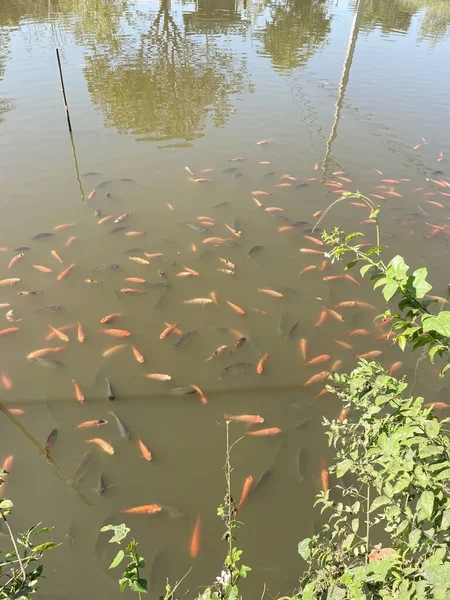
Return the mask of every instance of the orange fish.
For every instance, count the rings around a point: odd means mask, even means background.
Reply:
[[[163,382],[168,381],[172,379],[170,375],[166,374],[154,373],[147,373],[142,375],[142,377],[159,381]]]
[[[10,269],[20,260],[24,257],[24,253],[20,253],[13,257],[9,263],[7,268]]]
[[[327,268],[329,264],[330,263],[326,260],[324,260],[321,265],[320,269],[319,270],[320,272],[324,272]]]
[[[341,274],[342,275],[334,275],[326,276],[321,279],[324,281],[332,281],[341,279],[345,276]]]
[[[225,227],[236,237],[240,238],[242,234],[242,232],[238,230],[237,230],[230,226],[226,223],[225,222]]]
[[[107,357],[111,356],[115,354],[126,347],[126,344],[118,344],[105,350],[102,355],[103,357]]]
[[[328,315],[327,311],[326,310],[322,310],[318,320],[312,325],[315,327],[320,327],[325,321]]]
[[[142,278],[138,277],[128,277],[124,278],[124,282],[125,281],[133,283],[141,284],[146,283],[146,280]]]
[[[138,443],[142,456],[145,460],[150,461],[152,460],[152,454],[148,447],[143,442],[139,436],[138,438]]]
[[[330,308],[327,308],[326,310],[328,314],[329,314],[335,318],[337,320],[341,322],[344,322],[344,319],[341,314],[334,310]]]
[[[323,363],[328,361],[329,359],[330,361],[330,356],[326,354],[322,354],[313,358],[306,362],[305,361],[305,366],[310,366]]]
[[[139,231],[133,230],[131,231],[125,232],[125,236],[130,237],[136,237],[146,235],[146,232],[144,231]]]
[[[80,322],[77,322],[77,338],[79,342],[79,343],[83,343],[85,338],[84,330]]]
[[[69,337],[63,332],[56,328],[50,325],[48,325],[48,326],[55,335],[62,341],[67,342],[69,341]]]
[[[75,266],[75,263],[73,263],[70,265],[63,271],[57,276],[57,280],[60,281],[66,278],[71,272]]]
[[[107,324],[122,316],[122,314],[120,313],[112,313],[108,315],[102,318],[101,317],[100,323],[103,324]]]
[[[210,294],[210,297],[213,302],[213,303],[217,305],[218,304],[216,292],[212,291]]]
[[[398,180],[390,179],[382,179],[381,182],[383,183],[394,184],[398,184],[399,182]]]
[[[271,427],[273,428],[269,428],[251,431],[248,431],[243,435],[257,437],[270,436],[274,436],[279,434],[283,431],[280,428],[276,427]]]
[[[237,506],[237,511],[241,510],[242,507],[249,495],[253,484],[253,476],[249,475],[245,480],[240,499]]]
[[[228,349],[228,346],[226,345],[220,345],[206,360],[207,362],[211,361],[214,358],[218,356],[224,352]]]
[[[209,304],[213,303],[213,299],[209,298],[192,298],[194,299],[184,300],[183,303],[186,304],[200,305],[204,306],[205,304]]]
[[[210,243],[215,244],[219,244],[231,241],[231,238],[213,237],[208,237],[210,238],[205,238],[202,243],[204,244],[208,244]]]
[[[361,336],[370,335],[370,332],[366,329],[356,329],[348,333],[348,337]]]
[[[285,212],[286,210],[286,209],[279,207],[275,206],[271,206],[264,209],[266,212],[273,213],[278,213]]]
[[[73,429],[83,429],[97,427],[97,428],[101,426],[105,425],[109,422],[108,421],[104,419],[97,419],[93,420],[87,421],[82,422],[77,425],[73,426]]]
[[[291,188],[292,186],[292,184],[288,182],[283,182],[275,185],[275,187],[280,188]]]
[[[22,416],[25,414],[25,410],[18,408],[8,408],[7,411],[14,416]]]
[[[114,223],[117,224],[122,222],[129,218],[133,213],[132,212],[128,212],[121,215],[114,220]]]
[[[431,205],[436,206],[440,208],[445,208],[445,205],[439,202],[431,200],[424,201]]]
[[[321,209],[317,211],[313,214],[313,217],[318,217],[322,215],[324,211],[325,210]]]
[[[150,253],[144,252],[144,253],[146,257],[151,259],[161,257],[163,256],[163,253]]]
[[[299,275],[301,275],[307,272],[309,272],[316,269],[317,268],[316,265],[310,265],[306,267],[299,272]]]
[[[196,385],[194,384],[189,384],[189,388],[190,387],[196,390],[196,394],[200,399],[203,404],[207,404],[209,402],[208,401],[202,390]]]
[[[322,382],[329,377],[329,372],[327,371],[323,371],[315,374],[306,381],[301,387],[305,387],[313,384],[318,382]]]
[[[329,491],[329,476],[328,471],[326,468],[322,468],[320,473],[321,485],[322,489],[324,492]]]
[[[250,425],[255,424],[260,424],[264,422],[264,418],[258,415],[233,415],[224,413],[224,418],[227,420],[241,423],[250,424]]]
[[[63,264],[63,260],[62,259],[56,250],[51,250],[51,255],[62,264]]]
[[[58,330],[62,332],[66,331],[74,327],[76,325],[74,324],[67,324],[69,325],[64,325],[59,327]],[[57,337],[57,336],[52,330],[45,338],[46,341],[48,341]]]
[[[192,534],[189,548],[190,556],[193,558],[197,557],[199,552],[200,542],[201,520],[200,514],[196,519],[195,525]]]
[[[1,383],[3,388],[7,390],[11,389],[13,387],[13,383],[9,376],[7,374],[3,373],[2,373],[0,377]]]
[[[237,313],[241,315],[245,315],[245,310],[240,307],[237,305],[227,300],[226,299],[226,303]]]
[[[369,303],[362,301],[343,301],[336,304],[336,307],[345,307],[350,308],[355,307],[366,308],[376,310],[375,306]]]
[[[269,356],[269,354],[268,353],[264,353],[261,357],[257,365],[256,372],[257,370],[257,374],[263,374],[265,367],[265,365]]]
[[[144,357],[139,351],[134,344],[132,344],[132,348],[133,354],[136,359],[139,363],[143,363],[145,362],[145,358]]]
[[[72,236],[68,238],[65,245],[66,247],[70,247],[77,238],[75,237],[77,236]]]
[[[251,192],[252,196],[266,196],[270,195],[270,193],[265,191],[260,190],[256,190]]]
[[[70,228],[76,225],[75,221],[71,223],[69,223],[59,224],[53,227],[54,232],[55,231],[59,231],[64,230],[68,228]]]
[[[160,505],[154,504],[145,505],[123,509],[119,511],[121,514],[138,514],[149,515],[161,512],[162,508]]]
[[[301,338],[299,344],[301,354],[304,361],[306,360],[307,350],[307,341],[305,338]]]
[[[169,336],[174,330],[177,327],[178,323],[176,320],[174,323],[170,324],[163,330],[159,336],[160,341],[161,340]]]
[[[354,283],[359,286],[360,286],[360,284],[354,277],[347,273],[343,274],[344,278]]]
[[[258,207],[262,207],[263,206],[260,200],[254,197],[253,198],[253,199],[255,203]]]
[[[31,265],[33,268],[43,273],[50,274],[53,272],[52,269],[49,268],[41,265]]]
[[[12,334],[20,330],[19,329],[18,327],[11,327],[9,328],[8,328],[0,330],[0,337]]]
[[[89,194],[87,198],[89,200],[90,200],[94,197],[96,193],[96,189],[94,188]]]
[[[266,139],[256,142],[256,145],[264,145],[271,144],[273,141],[273,139]]]
[[[433,402],[429,402],[422,405],[425,407],[432,407],[439,410],[446,409],[450,408],[450,406],[449,404],[444,402],[435,401]]]
[[[312,236],[306,235],[304,235],[304,238],[316,244],[317,245],[322,246],[324,245],[322,241]]]
[[[9,278],[1,280],[0,281],[0,286],[11,286],[16,284],[20,282],[22,280],[19,278]]]
[[[361,359],[368,359],[375,358],[381,355],[382,353],[382,351],[378,350],[374,350],[362,354],[356,355],[356,358]]]
[[[332,373],[338,372],[340,368],[342,365],[342,361],[340,360],[335,360],[330,369]]]
[[[128,337],[132,334],[130,332],[126,330],[110,328],[111,329],[106,329],[100,330],[101,333],[115,337]]]
[[[347,408],[343,408],[338,418],[339,422],[343,423],[347,418],[351,410],[351,407],[345,407]]]
[[[336,340],[335,338],[334,342],[338,345],[344,348],[349,349],[353,349],[353,346],[350,344],[340,340]]]
[[[100,224],[101,225],[110,221],[114,218],[113,215],[108,215],[104,217],[103,216],[100,220],[99,218],[98,224]]]
[[[306,254],[312,254],[323,255],[324,253],[324,252],[310,248],[300,248],[299,251]]]
[[[150,263],[149,261],[140,257],[134,256],[128,256],[129,260],[136,262],[143,265],[149,265]]]
[[[258,291],[266,294],[276,298],[280,298],[284,297],[284,294],[275,290],[266,288],[258,288]]]
[[[392,375],[396,372],[401,368],[403,363],[400,361],[396,361],[398,362],[394,362],[389,369],[389,374]]]
[[[112,455],[114,454],[114,449],[112,445],[108,442],[104,440],[101,438],[94,438],[90,439],[84,441],[90,444],[95,444],[99,446],[103,452]]]
[[[74,385],[75,390],[76,398],[80,403],[84,403],[85,398],[78,383],[77,383],[75,379],[72,378],[72,382]]]

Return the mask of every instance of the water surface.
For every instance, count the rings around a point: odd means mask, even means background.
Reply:
[[[344,273],[340,264],[319,272],[324,256],[299,253],[300,248],[324,249],[305,238],[317,212],[337,197],[326,181],[345,182],[345,189],[380,195],[382,240],[388,257],[400,252],[413,267],[427,266],[436,296],[447,293],[447,231],[430,238],[431,224],[445,225],[449,210],[445,188],[426,179],[450,180],[448,135],[450,82],[444,67],[450,63],[449,11],[444,4],[410,0],[235,2],[223,0],[201,2],[58,1],[3,0],[0,4],[0,173],[2,218],[0,224],[1,276],[22,278],[15,287],[1,287],[0,301],[13,307],[20,332],[0,339],[1,369],[14,384],[0,393],[5,407],[25,409],[23,417],[2,416],[1,460],[13,453],[15,462],[6,489],[16,505],[11,524],[22,531],[37,520],[55,526],[54,538],[64,544],[47,559],[41,598],[120,597],[116,580],[106,569],[113,551],[97,533],[104,523],[125,521],[134,531],[147,562],[153,597],[161,595],[167,577],[175,582],[194,566],[184,585],[192,591],[219,575],[225,548],[216,508],[224,496],[224,413],[263,415],[264,426],[282,428],[280,436],[243,439],[233,451],[234,496],[238,497],[246,476],[272,472],[243,508],[239,544],[253,572],[243,591],[260,595],[265,582],[271,595],[290,593],[304,567],[296,553],[297,541],[317,530],[320,520],[312,505],[328,450],[320,420],[338,416],[341,406],[330,395],[317,396],[323,385],[301,386],[309,377],[341,360],[341,371],[355,366],[354,355],[380,348],[382,365],[403,361],[401,371],[428,400],[447,400],[447,383],[437,378],[438,369],[402,353],[390,343],[374,340],[382,331],[372,323],[375,311],[342,308],[343,323],[329,315],[322,327],[314,327],[322,310],[345,300],[363,300],[385,307],[355,272],[361,287],[346,279],[325,281],[321,278]],[[51,356],[65,365],[49,370],[25,360],[27,353],[47,345],[48,324],[57,327],[79,321],[86,332],[82,345],[71,328],[66,351]],[[366,210],[345,202],[322,225],[363,230],[371,242],[375,234]],[[151,502],[176,508],[184,516],[122,517],[118,510]],[[55,49],[60,49],[74,135],[72,146],[61,101]],[[109,326],[129,330],[132,337],[121,340],[101,334],[100,317],[117,312],[124,316]],[[196,331],[187,342],[174,349],[175,335],[159,341],[165,323],[176,321],[183,332]],[[122,294],[118,289],[143,286],[123,281],[138,276],[153,284],[168,283],[169,288],[149,287],[144,294]],[[203,523],[199,557],[189,557],[189,539],[198,514]],[[198,384],[209,400],[206,406],[195,396],[171,396],[170,388]],[[94,456],[80,485],[70,486],[70,479],[88,448]],[[113,221],[99,225],[95,208],[104,216],[133,213],[122,223],[129,228],[112,234]],[[309,356],[331,355],[325,364],[305,367],[298,344],[305,337]],[[107,456],[83,440],[99,436],[114,444],[115,456]],[[206,363],[206,358],[221,344],[231,348],[241,335],[248,339],[242,347]],[[74,431],[72,425],[99,417],[111,421],[102,429]],[[131,427],[131,440],[122,439],[110,414],[111,408]],[[49,462],[42,453],[47,436],[55,426],[60,431]],[[221,379],[223,367],[240,361],[253,367]],[[215,293],[219,304],[187,305],[182,301]],[[288,340],[279,330],[283,313],[297,326]],[[138,435],[154,453],[152,463],[139,458]],[[110,486],[101,498],[94,492],[101,471]],[[147,265],[128,260],[132,256],[162,252]],[[199,215],[211,218],[210,232],[195,231]],[[113,404],[107,401],[105,377],[109,377],[118,396]],[[147,372],[171,374],[167,383],[141,378]],[[6,269],[20,246],[31,246],[21,261]],[[270,353],[263,376],[256,374],[256,364],[263,353]],[[235,275],[224,274],[219,256],[235,263]],[[83,406],[75,400],[73,377],[86,395]],[[202,243],[211,235],[231,239],[221,246]],[[76,266],[68,278],[57,282],[56,275],[73,262]],[[103,352],[119,342],[127,347],[106,359]],[[199,272],[200,276],[175,277],[185,266]],[[370,336],[347,338],[349,331],[368,328]],[[146,357],[143,365],[134,360],[130,342]],[[49,303],[62,305],[57,312],[36,311]],[[279,290],[283,298],[269,297],[258,288]],[[240,305],[247,314],[237,315],[224,301]],[[30,240],[41,231],[56,233],[48,239]],[[253,191],[269,191],[256,206]],[[350,351],[336,345],[334,339],[353,343]],[[237,438],[247,430],[236,424],[231,433]],[[32,264],[50,267],[51,275],[33,269]],[[38,295],[18,296],[19,290],[39,290]],[[55,225],[75,222],[71,228],[54,231]],[[308,222],[289,231],[278,230],[301,221]],[[257,244],[264,247],[248,259],[248,251]],[[63,266],[49,253],[53,248],[62,256]],[[94,271],[112,262],[120,269]],[[146,232],[137,238],[124,235],[128,231]],[[310,263],[318,269],[298,275]],[[243,232],[235,237],[224,224]],[[2,328],[14,325],[4,318]]]

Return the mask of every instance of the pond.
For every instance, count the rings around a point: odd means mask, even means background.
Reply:
[[[420,362],[420,352],[405,355],[382,334],[387,330],[372,320],[386,305],[357,271],[347,278],[342,264],[330,264],[313,226],[318,216],[343,190],[364,192],[381,206],[380,224],[386,259],[400,252],[411,266],[428,268],[435,295],[446,298],[448,283],[450,176],[449,106],[450,10],[445,2],[420,0],[201,0],[197,2],[110,0],[0,1],[0,242],[2,329],[18,328],[0,337],[1,462],[14,455],[4,492],[16,504],[10,525],[19,531],[38,521],[52,526],[60,548],[47,557],[40,598],[120,598],[116,574],[107,570],[114,550],[99,531],[103,524],[124,522],[132,528],[146,559],[151,598],[163,595],[166,578],[175,583],[193,566],[181,589],[194,592],[218,576],[226,549],[216,508],[224,498],[225,415],[259,415],[264,423],[232,423],[231,438],[244,437],[233,449],[233,493],[238,499],[247,476],[253,476],[253,490],[240,511],[239,545],[254,573],[243,587],[244,594],[281,596],[294,589],[304,567],[297,553],[297,541],[317,530],[321,518],[312,506],[330,456],[321,418],[337,418],[341,409],[336,398],[322,394],[323,378],[307,383],[317,372],[353,369],[356,356],[378,349],[380,362],[408,380],[428,401],[448,399],[448,383],[438,378],[439,366]],[[353,201],[340,203],[319,226],[364,232],[368,244],[376,239],[368,211]],[[55,50],[59,48],[73,133],[70,137],[63,106]],[[152,503],[164,507],[158,515],[120,514],[121,510]],[[200,551],[192,558],[188,546],[197,517],[201,516]],[[90,440],[98,438],[114,446],[114,456]],[[75,426],[98,418],[108,422],[97,428]],[[59,432],[46,457],[46,439],[54,428]],[[130,429],[129,440],[120,435],[116,416]],[[375,305],[338,308],[340,303],[352,300]],[[139,439],[151,453],[152,460],[143,460]],[[277,435],[245,435],[265,427]],[[78,464],[90,450],[88,465],[77,474]],[[107,487],[102,495],[96,492],[101,473]],[[107,379],[116,398],[108,401]],[[264,368],[256,369],[267,352]]]

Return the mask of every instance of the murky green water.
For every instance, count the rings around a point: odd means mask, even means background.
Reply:
[[[429,400],[447,400],[448,390],[433,368],[375,338],[382,332],[372,324],[374,311],[343,308],[344,323],[329,317],[321,327],[313,327],[322,309],[346,300],[363,300],[384,306],[368,287],[344,279],[325,281],[321,278],[343,273],[340,264],[319,272],[324,256],[299,253],[299,247],[323,250],[305,237],[309,224],[278,231],[300,221],[314,222],[313,214],[336,198],[326,181],[342,182],[345,188],[383,196],[381,224],[388,257],[400,251],[411,265],[428,267],[435,295],[445,295],[448,282],[448,231],[432,237],[429,224],[446,225],[450,189],[425,181],[435,169],[443,172],[433,177],[449,182],[449,40],[450,11],[441,2],[424,11],[422,0],[245,2],[211,1],[194,3],[81,0],[0,1],[0,179],[1,185],[0,278],[21,278],[14,287],[0,287],[0,303],[10,304],[18,324],[3,319],[0,329],[17,325],[20,331],[0,338],[0,369],[14,384],[0,393],[6,407],[26,410],[23,416],[2,415],[0,457],[15,456],[6,491],[17,507],[10,523],[19,530],[38,520],[55,526],[54,538],[64,544],[48,560],[40,598],[119,598],[117,583],[106,568],[112,552],[97,534],[103,523],[124,521],[132,526],[147,560],[153,598],[161,594],[167,577],[177,581],[193,565],[185,586],[191,590],[211,582],[220,571],[224,551],[221,524],[214,511],[224,495],[224,413],[263,415],[264,426],[282,428],[280,436],[243,439],[233,452],[235,496],[239,496],[246,476],[271,472],[243,507],[239,544],[254,572],[244,590],[260,596],[265,582],[271,595],[290,592],[303,568],[296,552],[297,541],[316,530],[319,518],[311,508],[327,448],[320,417],[337,417],[341,408],[331,396],[318,396],[322,384],[300,387],[309,377],[341,360],[341,369],[352,369],[355,354],[380,348],[385,367],[401,359],[402,369]],[[324,225],[339,224],[348,231],[361,229],[374,240],[365,209],[342,203]],[[76,146],[71,145],[61,100],[54,48],[60,48]],[[119,515],[119,509],[154,503],[177,508],[185,517]],[[30,352],[51,345],[68,345],[64,352],[50,356],[65,365],[48,370],[25,359]],[[50,325],[57,327],[79,321],[85,330],[85,343],[78,343],[76,329],[68,329],[69,342],[44,342]],[[129,330],[132,337],[123,340],[100,334],[100,318],[115,311],[123,316],[109,326]],[[174,349],[175,335],[159,341],[166,320],[196,334]],[[189,557],[189,540],[197,514],[202,515],[201,550],[196,560]],[[201,387],[210,402],[204,406],[196,396],[173,397],[168,390],[193,383]],[[300,338],[308,340],[307,358],[328,353],[330,362],[304,367],[299,345]],[[94,457],[78,487],[69,481],[88,448]],[[220,344],[231,347],[241,335],[248,340],[239,350],[205,361]],[[115,234],[113,221],[98,224],[95,208],[104,216],[132,213]],[[133,431],[130,441],[121,438],[110,414],[112,408]],[[100,417],[110,421],[103,429],[73,430],[72,425]],[[114,457],[84,443],[100,436],[114,445]],[[46,437],[55,426],[60,432],[48,463],[43,453]],[[239,361],[253,367],[221,379],[222,368]],[[284,312],[297,327],[288,340],[279,332]],[[219,304],[187,305],[183,300],[208,296],[215,291]],[[139,459],[138,435],[154,453],[152,463]],[[131,256],[162,253],[147,265],[129,260],[129,249],[138,248]],[[101,471],[110,487],[101,498],[94,491]],[[143,379],[148,372],[171,374],[169,383]],[[105,377],[109,377],[118,396],[113,404],[107,401]],[[20,246],[31,246],[9,271],[7,265]],[[201,215],[211,218],[207,233],[193,229]],[[257,362],[265,351],[270,354],[263,375],[256,375]],[[218,256],[235,263],[235,275],[226,275]],[[167,288],[124,282],[125,277],[139,277]],[[72,378],[83,388],[85,404],[76,402]],[[103,351],[121,342],[127,345],[115,355],[103,358]],[[56,275],[72,262],[76,265],[68,277],[58,282]],[[133,358],[130,340],[146,358],[142,365]],[[367,328],[371,336],[347,338],[349,331]],[[230,239],[219,247],[203,241],[213,236]],[[175,277],[185,266],[198,272],[199,276]],[[257,291],[263,287],[283,293],[278,299]],[[120,265],[113,271],[93,271],[108,262]],[[121,294],[122,287],[142,288],[143,294]],[[267,191],[258,208],[251,191]],[[226,299],[245,309],[245,316],[233,312]],[[48,304],[62,305],[58,312],[37,311]],[[40,232],[56,233],[50,239],[30,240]],[[50,267],[50,275],[33,269],[32,264]],[[342,349],[334,340],[351,342],[353,350]],[[70,229],[53,231],[56,224],[75,223]],[[20,290],[39,290],[38,295],[18,296]],[[235,438],[247,430],[242,424],[234,426]],[[264,247],[248,259],[249,249],[256,245]],[[298,275],[310,263],[319,269]],[[236,238],[224,224],[243,232]],[[380,183],[382,179],[405,180],[395,184]],[[64,266],[49,253],[56,249]],[[189,180],[212,179],[204,184]]]

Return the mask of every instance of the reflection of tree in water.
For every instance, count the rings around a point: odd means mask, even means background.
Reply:
[[[171,15],[169,1],[162,0],[158,13],[147,33],[140,35],[139,48],[130,51],[118,62],[105,53],[98,53],[86,58],[85,76],[93,102],[101,107],[109,123],[122,133],[129,132],[138,135],[143,139],[164,141],[176,139],[190,141],[201,135],[200,131],[205,125],[208,112],[215,125],[221,127],[226,121],[231,110],[227,102],[229,94],[250,90],[245,61],[217,46],[214,38],[204,37],[204,42],[186,36]]]
[[[422,11],[419,21],[420,38],[428,38],[436,42],[445,37],[450,25],[450,3],[446,0],[436,0],[432,3],[427,0],[367,0],[362,23],[362,30],[372,30],[378,27],[384,32],[400,31],[407,32],[412,24],[412,17]],[[351,0],[350,4],[355,8],[356,4],[355,0]]]
[[[264,47],[264,52],[270,55],[273,63],[277,67],[284,69],[291,69],[305,64],[318,48],[325,43],[330,30],[331,21],[332,17],[328,13],[328,0],[275,0],[269,4],[270,10],[270,20],[266,22],[265,29],[257,36],[262,40]]]
[[[122,40],[120,22],[123,17],[130,17],[130,0],[7,0],[0,0],[0,27],[4,26],[15,27],[20,25],[24,36],[28,38],[31,46],[35,38],[39,40],[42,36],[40,29],[43,24],[50,27],[54,43],[62,45],[66,35],[66,31],[73,31],[76,41],[92,49],[100,46],[117,53],[121,48]]]
[[[8,57],[9,51],[9,33],[0,31],[0,83],[4,76],[6,65],[6,61]],[[0,96],[0,123],[4,122],[4,114],[14,109],[14,104],[10,99]]]

